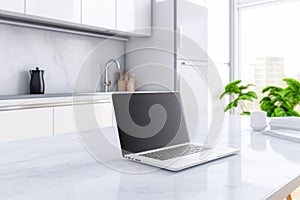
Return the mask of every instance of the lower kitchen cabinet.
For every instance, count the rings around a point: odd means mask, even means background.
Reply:
[[[58,134],[75,132],[96,129],[100,127],[113,126],[112,103],[99,103],[97,104],[92,104],[76,105],[68,106],[54,107],[54,134]]]
[[[32,138],[37,137],[49,136],[53,135],[53,107],[49,108],[25,109],[24,110],[2,111],[0,113],[0,142]]]
[[[98,127],[106,127],[114,125],[113,122],[113,107],[112,103],[103,103],[101,104],[94,104],[94,109],[95,115],[98,125]]]
[[[60,106],[41,108],[35,108],[15,110],[5,111],[0,111],[0,142],[12,141],[32,138],[37,137],[51,136],[59,134],[90,130],[114,125],[112,102],[104,102],[106,103],[85,104],[66,106]]]

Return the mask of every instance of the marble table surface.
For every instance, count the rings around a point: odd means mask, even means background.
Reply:
[[[87,144],[84,138],[88,135],[97,133],[77,134],[75,133],[0,144],[0,199],[11,200],[41,200],[67,200],[98,199],[129,200],[136,199],[143,200],[154,199],[175,200],[186,199],[191,200],[196,199],[241,200],[272,199],[282,199],[300,184],[300,144],[263,135],[258,132],[251,132],[249,125],[249,118],[232,117],[227,119],[219,145],[240,148],[240,155],[235,155],[178,172],[171,172],[124,160],[120,156],[118,141],[115,127],[103,128],[102,133],[106,134],[107,140],[101,140],[102,145]],[[133,169],[144,169],[144,173],[134,173],[128,171],[113,169],[109,165],[101,163],[98,156],[88,152],[99,151],[99,155],[104,153],[111,163],[118,163],[118,166]],[[104,141],[109,141],[116,149],[110,151]],[[96,136],[93,141],[97,140]]]

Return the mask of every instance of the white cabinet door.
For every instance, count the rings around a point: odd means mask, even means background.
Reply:
[[[115,1],[113,0],[82,0],[82,24],[83,24],[104,28],[111,29],[115,29],[116,25],[115,22],[116,10],[115,6]]]
[[[94,104],[94,110],[97,122],[99,127],[105,127],[112,126],[113,124],[113,107],[112,103],[100,103],[98,104]]]
[[[180,34],[178,37],[178,55],[193,60],[207,60],[207,8],[184,0],[180,0],[178,4],[178,8],[177,13],[178,17],[177,21],[178,25],[178,30]]]
[[[81,0],[26,0],[26,14],[29,14],[44,17],[49,18],[66,21],[78,23],[81,23]]]
[[[117,0],[117,28],[115,29],[126,32],[131,32],[144,35],[151,35],[151,0]]]
[[[112,103],[100,103],[98,104],[94,104],[78,105],[70,106],[54,107],[54,134],[72,133],[73,132],[84,131],[94,129],[101,127],[112,126]]]
[[[184,110],[186,117],[186,121],[188,125],[189,132],[192,134],[197,133],[197,131],[203,131],[200,133],[206,133],[208,124],[208,117],[210,108],[209,99],[209,93],[207,85],[207,63],[205,62],[196,61],[190,62],[182,60],[177,60],[177,67],[179,78],[178,76],[179,83],[179,87],[182,98]]]
[[[24,1],[25,0],[0,0],[0,9],[3,10],[11,11],[15,12],[24,13],[25,8]]]
[[[53,135],[53,108],[41,108],[37,109],[18,110],[12,111],[0,111],[0,142],[7,141],[11,141],[15,140],[26,139],[36,137],[49,136]]]

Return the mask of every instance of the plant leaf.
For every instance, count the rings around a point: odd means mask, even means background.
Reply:
[[[283,81],[285,81],[289,88],[290,88],[294,91],[299,91],[300,87],[300,83],[296,80],[291,78],[284,78]]]
[[[229,88],[233,86],[237,86],[240,82],[241,84],[241,80],[238,80],[231,82],[226,85],[225,87],[226,88],[224,89]]]
[[[237,102],[236,101],[232,101],[234,102],[231,102],[225,107],[224,112],[226,112],[231,109],[238,106]]]
[[[267,113],[267,117],[271,117],[273,113],[273,109],[272,111],[268,111]]]
[[[293,110],[294,106],[293,106],[287,101],[285,101],[281,103],[280,106],[281,107],[285,109],[286,110]]]
[[[243,111],[241,115],[250,116],[251,113],[248,111]]]
[[[241,80],[238,80],[231,82],[226,85],[225,87],[225,91],[229,93],[233,93],[237,94],[240,93],[240,88],[239,90],[238,84],[241,83]]]
[[[274,113],[276,117],[283,117],[287,116],[287,114],[283,108],[279,107],[278,107],[274,109],[274,112],[273,115]]]
[[[237,85],[243,81],[240,80],[235,80],[237,81],[233,81],[227,85],[231,84],[236,85]]]
[[[259,98],[258,97],[256,93],[252,91],[250,91],[246,93],[247,95],[255,99]]]
[[[240,86],[239,88],[241,91],[249,88],[247,87],[249,86]]]
[[[282,88],[274,86],[268,86],[264,88],[263,87],[262,93],[264,93],[268,91],[281,91],[282,89]]]
[[[300,117],[300,113],[294,110],[289,110],[286,112],[287,116],[291,116]]]
[[[294,110],[290,110],[286,112],[287,114],[287,116],[293,116],[300,117],[300,113]]]
[[[234,85],[230,85],[232,86],[225,88],[225,91],[230,94],[239,94],[241,92],[238,86]]]
[[[222,99],[227,93],[225,90],[220,96],[220,99]]]
[[[243,85],[239,87],[240,90],[244,90],[247,89],[252,86],[256,86],[253,84],[246,84],[248,85]]]
[[[240,95],[239,95],[237,99],[240,100],[242,100],[253,101],[252,97],[247,95],[248,94],[242,94]]]
[[[271,101],[271,98],[267,96],[268,97],[263,97],[265,98],[261,99],[260,103],[267,101]]]
[[[275,105],[270,101],[265,101],[263,102],[262,102],[260,107],[262,108],[260,109],[267,112],[272,111],[272,113],[275,108]]]

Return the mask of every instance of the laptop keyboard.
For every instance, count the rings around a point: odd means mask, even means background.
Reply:
[[[181,146],[167,149],[166,149],[139,155],[142,156],[155,159],[162,160],[162,161],[171,159],[184,156],[201,152],[211,149],[211,148],[204,146],[200,145],[189,144]]]

